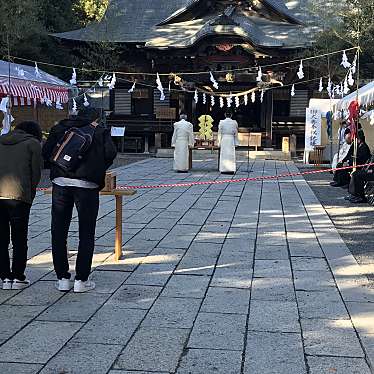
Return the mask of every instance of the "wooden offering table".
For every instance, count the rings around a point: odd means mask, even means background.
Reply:
[[[133,196],[138,192],[135,190],[127,189],[121,190],[123,189],[114,189],[111,191],[100,191],[101,196],[115,196],[116,215],[115,226],[116,231],[115,236],[115,250],[114,252],[115,256],[115,260],[118,261],[122,258],[122,240],[123,220],[122,216],[123,204],[123,196]],[[50,195],[52,194],[52,189],[49,189],[44,192]]]
[[[189,167],[190,171],[192,169],[192,165],[193,159],[192,154],[193,150],[210,150],[213,154],[213,151],[218,151],[221,149],[215,145],[215,140],[208,140],[196,139],[195,141],[195,145],[193,148],[189,148]],[[219,167],[220,157],[220,153],[218,153],[218,169]]]

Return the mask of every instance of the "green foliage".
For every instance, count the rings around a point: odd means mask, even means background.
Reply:
[[[78,14],[82,24],[85,25],[90,22],[95,21],[99,21],[103,16],[107,7],[109,0],[77,0],[73,8],[76,13]]]
[[[39,8],[39,0],[32,1],[28,0],[13,0],[11,1],[4,1],[0,2],[0,23],[2,31],[0,35],[0,53],[3,55],[8,53],[8,39],[10,47],[14,47],[19,45],[33,36],[37,34],[41,34],[43,31],[42,23],[40,19]]]
[[[314,4],[313,11],[323,20],[324,30],[320,35],[313,53],[330,51],[342,49],[360,45],[361,49],[361,74],[362,78],[372,78],[374,70],[374,0],[349,0],[345,1],[336,1],[322,2]],[[340,63],[341,55],[331,59],[332,64]],[[339,75],[337,71],[335,73]]]
[[[82,43],[74,47],[72,54],[72,45],[53,37],[49,34],[67,31],[83,27],[90,22],[99,20],[103,15],[110,0],[67,0],[61,1],[39,0],[13,0],[9,1],[0,1],[0,60],[8,57],[8,39],[11,56],[26,58],[32,60],[44,61],[56,64],[72,65],[89,69],[100,69],[113,67],[117,60],[117,48],[110,45],[97,44],[86,44]],[[43,69],[64,79],[68,79],[71,75],[71,71],[67,69],[54,68],[39,66]]]

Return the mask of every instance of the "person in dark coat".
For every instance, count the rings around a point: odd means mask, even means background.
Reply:
[[[349,195],[345,199],[353,203],[363,203],[367,201],[365,195],[365,187],[366,183],[370,181],[374,181],[374,166],[368,166],[361,169],[362,170],[357,170],[351,174],[351,178],[348,191],[349,191]],[[372,155],[368,163],[373,165],[374,161],[374,155]]]
[[[29,286],[30,282],[25,275],[28,247],[28,229],[30,210],[36,194],[36,189],[40,180],[42,163],[41,150],[42,133],[39,125],[34,122],[26,121],[17,125],[14,131],[6,135],[0,136],[0,277],[2,281],[2,288],[8,290],[12,289],[19,290]],[[13,257],[11,265],[9,254],[10,239],[13,246]]]
[[[359,130],[357,134],[357,143],[358,141],[356,165],[362,165],[366,163],[370,159],[371,155],[370,149],[365,141],[365,136],[363,131]],[[336,187],[341,187],[346,188],[349,186],[352,169],[336,170],[334,176],[334,181],[330,183],[331,186]],[[338,167],[347,166],[353,166],[354,154],[354,145],[352,144],[350,149],[348,153],[341,163],[338,164]]]
[[[74,205],[77,207],[79,223],[79,242],[76,266],[76,275],[74,285],[74,292],[85,292],[95,288],[95,283],[89,279],[93,257],[96,223],[99,207],[99,192],[104,187],[106,170],[111,166],[116,156],[116,150],[110,135],[110,131],[103,124],[99,124],[100,112],[94,108],[86,108],[80,111],[78,115],[62,121],[52,128],[46,143],[43,148],[43,156],[46,161],[50,161],[57,145],[69,129],[82,127],[93,124],[95,128],[92,143],[77,167],[74,171],[66,171],[51,162],[50,177],[53,185],[52,200],[52,250],[54,266],[57,277],[57,288],[64,292],[69,291],[71,274],[69,272],[69,265],[67,251],[67,238]]]

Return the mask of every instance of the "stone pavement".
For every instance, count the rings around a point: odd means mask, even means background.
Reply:
[[[0,291],[0,374],[93,374],[191,373],[196,374],[369,374],[374,364],[374,290],[367,286],[367,280],[304,179],[297,177],[275,181],[253,182],[148,190],[143,190],[126,201],[124,212],[124,259],[117,263],[113,260],[114,228],[114,200],[109,197],[102,197],[96,242],[97,246],[92,277],[97,283],[96,291],[87,294],[61,293],[54,289],[54,278],[50,247],[50,196],[38,195],[31,215],[29,276],[33,282],[31,287],[20,292]],[[193,173],[177,174],[171,171],[172,159],[151,159],[118,169],[120,184],[154,184],[168,182],[226,179],[215,171],[217,163],[215,159],[195,160]],[[236,177],[272,175],[298,171],[292,162],[268,161],[242,161]],[[69,243],[71,262],[75,261],[78,231],[77,221],[75,217],[70,229]]]

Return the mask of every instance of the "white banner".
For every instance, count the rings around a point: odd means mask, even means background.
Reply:
[[[305,151],[313,151],[315,147],[321,145],[321,141],[322,119],[322,115],[321,110],[308,108],[306,110],[306,115],[305,138]]]

